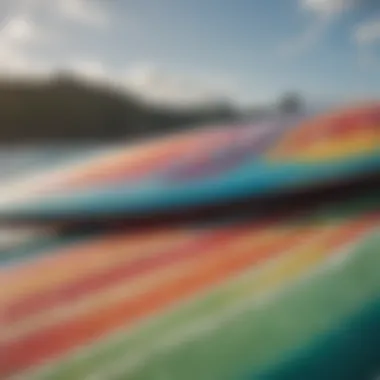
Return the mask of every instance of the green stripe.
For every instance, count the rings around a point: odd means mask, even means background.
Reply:
[[[210,380],[234,379],[245,368],[258,369],[276,362],[289,352],[289,347],[300,347],[318,334],[329,331],[342,319],[359,309],[373,298],[379,296],[380,278],[378,271],[380,264],[380,256],[378,252],[380,237],[375,236],[356,250],[355,255],[344,265],[335,267],[325,272],[323,276],[315,276],[274,302],[270,302],[263,308],[253,308],[225,323],[222,329],[213,330],[208,334],[201,334],[200,338],[175,347],[154,357],[134,372],[127,375],[128,379],[134,380],[161,379],[160,374],[167,380],[177,379],[186,380],[200,379]],[[126,360],[136,347],[130,346],[129,351],[124,351]],[[125,379],[126,373],[118,377],[104,376],[108,379]]]
[[[221,287],[207,296],[194,302],[188,303],[168,315],[157,317],[150,323],[144,325],[138,329],[121,333],[109,339],[103,340],[89,348],[86,355],[79,355],[73,358],[72,356],[52,365],[47,371],[45,376],[37,376],[36,379],[80,379],[93,370],[100,369],[125,356],[127,352],[135,353],[156,342],[176,328],[195,321],[199,318],[206,317],[219,309],[231,307],[231,303],[236,302],[236,297],[235,293],[247,286],[247,279],[232,284]],[[323,224],[336,224],[341,221],[346,221],[348,216],[352,218],[354,214],[361,214],[365,210],[377,210],[379,196],[374,197],[362,198],[351,200],[348,208],[344,202],[333,207],[324,208],[316,213],[313,217],[309,216],[302,221],[315,226],[319,221]],[[252,276],[250,276],[248,281],[252,283]]]
[[[120,341],[99,344],[97,353],[90,354],[88,358],[78,358],[65,362],[61,362],[53,373],[44,378],[65,379],[75,379],[84,378],[89,373],[98,369],[103,369],[107,366],[123,358],[128,358],[128,353],[135,354],[140,351],[144,351],[155,343],[160,341],[164,337],[173,332],[173,330],[195,322],[202,318],[208,317],[216,312],[231,308],[231,303],[237,303],[236,292],[238,293],[242,290],[247,289],[247,283],[251,288],[253,280],[251,276],[247,276],[231,285],[227,284],[197,302],[190,303],[168,315],[156,319],[143,328],[130,332],[130,336],[119,336]],[[276,322],[267,317],[271,312],[267,312],[265,308],[260,311],[254,308],[252,311],[255,319],[259,319],[257,325],[259,330],[266,325],[266,321],[271,321],[268,326]],[[268,341],[270,347],[264,350],[262,339],[258,338],[254,343],[260,347],[260,351],[263,353],[273,350],[273,347],[277,345],[276,341]],[[206,368],[210,368],[208,361],[205,363]],[[206,342],[200,342],[203,348]],[[161,363],[155,363],[152,368],[153,368]],[[293,306],[281,306],[279,309],[283,307],[295,307]],[[272,308],[275,306],[269,304],[268,307]],[[256,281],[260,281],[260,276],[258,276]],[[220,336],[220,330],[215,333]],[[216,336],[214,341],[218,341],[218,336]],[[277,309],[276,313],[277,317],[279,312]],[[227,342],[219,344],[231,344]],[[237,343],[241,342],[239,337]],[[240,335],[236,332],[236,337]],[[202,363],[201,357],[199,362]],[[143,374],[142,378],[147,375]],[[189,349],[192,345],[188,345]],[[180,351],[184,349],[183,346]]]
[[[292,380],[296,379],[319,380],[323,379],[366,380],[377,380],[380,375],[380,296],[378,296],[368,307],[361,309],[356,314],[337,326],[326,338],[314,341],[308,349],[304,348],[275,368],[271,368],[263,373],[256,373],[241,377],[242,380]]]

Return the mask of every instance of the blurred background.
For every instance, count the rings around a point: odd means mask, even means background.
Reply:
[[[380,72],[378,62],[380,58],[380,3],[376,0],[207,0],[2,0],[0,4],[1,25],[0,36],[0,141],[3,145],[2,154],[14,153],[14,144],[43,147],[60,144],[67,146],[104,143],[169,132],[209,123],[263,119],[271,112],[312,112],[349,102],[377,99],[380,92]],[[11,153],[5,147],[12,143]]]
[[[362,191],[358,196],[341,187],[328,202],[308,194],[277,203],[273,200],[249,207],[245,204],[225,213],[225,219],[207,210],[205,214],[215,219],[192,225],[186,221],[171,230],[160,215],[158,227],[128,229],[128,222],[117,226],[102,218],[103,227],[60,222],[24,229],[0,227],[0,280],[6,290],[2,296],[4,355],[0,355],[0,378],[16,373],[18,379],[125,379],[130,372],[133,379],[217,379],[238,373],[247,378],[254,371],[269,371],[268,379],[374,379],[378,371],[380,339],[379,328],[379,182],[353,187]],[[144,209],[142,197],[155,206],[153,192],[163,190],[163,203],[176,206],[182,198],[178,195],[188,182],[165,194],[164,182],[181,183],[171,169],[155,182],[142,173],[150,173],[158,153],[134,159],[118,157],[62,173],[60,168],[50,176],[23,181],[23,170],[44,166],[104,145],[123,143],[208,125],[254,123],[282,114],[308,115],[333,108],[380,99],[380,0],[0,0],[0,211],[12,203],[28,210],[27,200],[47,200],[40,210],[52,215],[55,190],[62,216],[81,203],[100,211],[96,188],[112,180],[104,205],[118,207],[112,194],[130,196]],[[342,156],[358,145],[370,146],[379,133],[372,121],[361,137],[358,128],[359,119],[343,144],[338,138],[350,128],[340,128],[326,149],[313,151],[305,168],[311,172],[322,155],[333,157],[337,146],[344,145]],[[187,153],[178,174],[196,172],[202,178],[222,168],[227,153],[215,150],[210,166],[190,144],[192,157]],[[288,151],[299,153],[303,147],[297,145],[301,135],[274,158],[270,178],[279,177],[286,185],[287,165],[280,176],[277,163],[282,159],[298,163]],[[128,170],[147,179],[153,190],[134,198],[128,191]],[[202,189],[204,199],[211,200],[213,182],[200,181],[202,185],[186,188],[196,201]],[[219,181],[227,195],[226,186],[240,184],[250,167],[242,165],[246,171]],[[265,168],[258,166],[257,184],[265,191]],[[71,188],[79,190],[79,198],[60,199]],[[2,187],[8,177],[20,174],[21,182]],[[227,149],[234,165],[245,154]],[[286,368],[283,377],[270,377],[283,363]],[[241,151],[255,145],[252,134],[247,146],[236,140]],[[296,204],[306,208],[312,203],[306,214],[294,212]],[[81,193],[88,180],[94,193]],[[295,355],[294,369],[286,360]],[[178,152],[167,154],[171,164]],[[336,172],[326,170],[328,182]],[[291,375],[307,371],[313,376]],[[324,171],[330,163],[322,159]],[[206,171],[198,170],[205,162]],[[167,195],[174,194],[172,204]],[[314,135],[304,134],[310,141]]]

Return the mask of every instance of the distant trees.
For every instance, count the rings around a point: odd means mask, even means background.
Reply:
[[[223,99],[197,107],[181,109],[151,105],[123,90],[105,86],[95,82],[83,81],[69,73],[61,72],[50,81],[42,82],[12,81],[0,80],[0,142],[79,141],[112,141],[148,135],[155,135],[207,123],[227,122],[247,118],[252,121],[259,121],[271,115],[274,110],[284,113],[300,113],[303,108],[303,98],[295,92],[290,92],[281,97],[274,107],[266,106],[256,106],[246,110],[237,110],[229,99]]]
[[[304,106],[302,97],[297,93],[295,92],[291,92],[287,93],[281,97],[278,103],[278,108],[280,112],[287,114],[293,114],[298,113],[302,111]]]
[[[65,140],[73,141],[110,140],[116,140],[150,134],[155,134],[185,128],[190,125],[206,122],[226,121],[234,118],[237,114],[231,105],[223,103],[210,105],[200,108],[188,110],[180,110],[171,108],[154,107],[143,102],[130,94],[122,92],[93,83],[79,81],[63,71],[52,81],[41,83],[20,81],[16,82],[0,81],[0,142],[60,141]]]

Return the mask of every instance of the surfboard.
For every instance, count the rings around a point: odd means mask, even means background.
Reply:
[[[68,164],[65,160],[60,163],[8,181],[2,181],[0,188],[0,217],[4,219],[87,218],[139,215],[149,215],[235,201],[243,199],[281,193],[377,172],[380,168],[380,105],[373,104],[306,118],[284,117],[253,125],[239,125],[204,128],[163,138],[158,138],[134,145],[122,146],[96,151],[79,158],[71,158]]]
[[[120,380],[199,379],[216,380],[363,379],[376,380],[380,372],[380,285],[378,248],[380,244],[380,200],[379,183],[371,180],[352,187],[339,186],[321,196],[316,193],[298,193],[301,188],[316,188],[328,182],[343,183],[345,179],[379,173],[379,107],[371,105],[301,120],[290,118],[254,125],[240,125],[206,128],[126,147],[93,149],[40,164],[32,159],[29,168],[19,166],[20,180],[12,173],[1,186],[0,266],[1,314],[0,379],[56,380],[89,379]],[[168,209],[211,205],[216,200],[220,211],[222,205],[244,197],[260,199],[258,203],[248,203],[210,217],[209,212],[196,218],[156,219],[153,224],[113,222],[105,216],[137,214],[153,215]],[[83,215],[101,217],[100,225],[79,223]],[[25,219],[25,224],[6,225],[13,217]],[[44,223],[44,217],[54,217],[54,222]],[[285,198],[286,192],[293,192],[295,198]]]
[[[50,380],[96,379],[113,380],[133,379],[138,380],[179,379],[183,380],[258,379],[278,380],[295,379],[374,379],[379,372],[380,354],[380,307],[379,294],[380,198],[378,189],[369,187],[365,193],[330,203],[323,202],[283,213],[254,218],[228,215],[213,221],[141,228],[133,230],[120,226],[107,231],[64,233],[54,228],[29,235],[27,239],[13,242],[13,246],[1,252],[0,263],[1,302],[2,351],[0,357],[0,377],[6,379]]]

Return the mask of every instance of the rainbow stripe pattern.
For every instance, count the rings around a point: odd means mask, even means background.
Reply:
[[[134,232],[123,231],[79,237],[75,240],[45,242],[6,252],[0,257],[0,273],[2,313],[2,349],[0,375],[2,379],[60,380],[89,379],[119,380],[224,379],[349,379],[370,378],[379,369],[380,325],[380,254],[380,196],[373,194],[327,207],[323,205],[299,213],[258,221],[243,221],[218,225],[191,225]]]
[[[15,216],[41,218],[40,222],[19,230],[12,226],[0,231],[0,288],[1,324],[0,379],[15,380],[309,380],[377,380],[380,375],[380,195],[378,185],[333,202],[317,201],[300,208],[294,207],[252,215],[226,215],[210,222],[179,221],[176,226],[164,223],[132,229],[121,222],[86,231],[60,218],[69,215],[103,216],[107,214],[150,213],[179,206],[205,205],[215,199],[221,202],[256,195],[266,195],[360,175],[380,173],[380,109],[376,104],[301,120],[290,118],[261,125],[211,128],[125,148],[88,152],[81,157],[9,182],[0,187],[0,218]],[[60,220],[44,225],[41,221],[47,214]]]
[[[307,118],[283,118],[258,125],[243,125],[217,127],[188,132],[127,147],[112,148],[106,151],[94,152],[83,157],[59,164],[17,180],[13,179],[0,187],[0,217],[22,216],[29,217],[58,216],[103,216],[107,214],[149,214],[182,207],[204,206],[212,202],[224,202],[254,196],[260,196],[342,179],[356,175],[377,172],[380,167],[380,106],[375,104]]]

